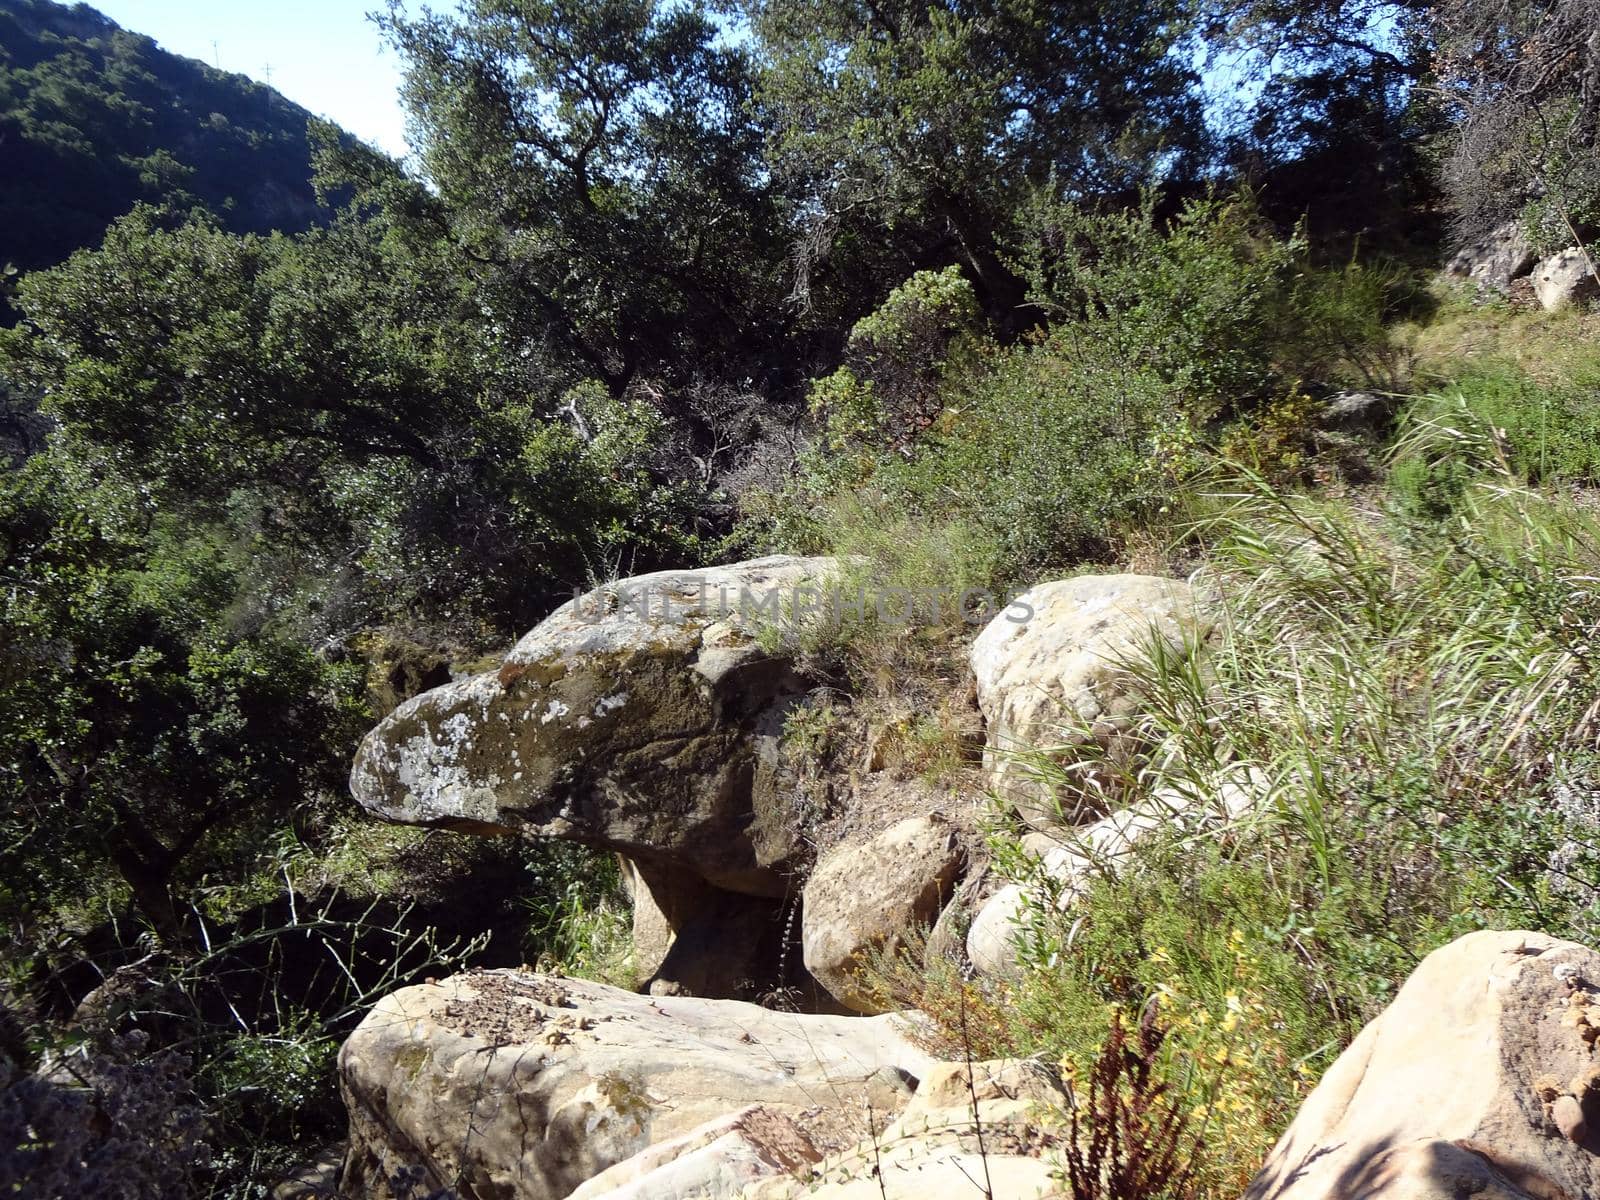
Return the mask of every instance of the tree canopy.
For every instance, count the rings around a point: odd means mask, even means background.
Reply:
[[[776,174],[794,196],[814,254],[821,254],[841,223],[912,230],[951,242],[974,275],[992,311],[1013,310],[1021,298],[1020,286],[999,255],[1009,217],[1031,188],[1050,185],[1079,198],[1128,197],[1141,186],[1190,178],[1199,166],[1206,136],[1193,72],[1174,51],[1190,29],[1181,3],[1050,4],[1024,0],[975,3],[859,3],[854,0],[755,0],[745,7],[762,56],[761,101],[773,128],[769,154]]]

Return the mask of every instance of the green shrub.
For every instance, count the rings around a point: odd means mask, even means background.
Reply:
[[[1028,208],[1017,266],[1029,279],[1031,301],[1053,324],[1021,343],[1004,349],[973,331],[969,288],[956,270],[915,275],[855,331],[855,361],[813,385],[812,405],[823,425],[799,479],[781,499],[763,498],[748,510],[755,541],[819,551],[843,548],[852,522],[836,519],[853,511],[896,514],[892,526],[959,532],[964,543],[980,543],[994,582],[1030,581],[1041,573],[1117,556],[1129,534],[1167,525],[1189,501],[1187,481],[1202,459],[1200,447],[1219,437],[1268,468],[1298,471],[1311,453],[1314,384],[1391,378],[1397,371],[1383,327],[1384,309],[1401,281],[1396,273],[1355,264],[1333,272],[1308,266],[1302,238],[1275,238],[1248,197],[1193,201],[1169,221],[1158,216],[1153,197],[1131,211],[1093,214],[1040,193]]]
[[[1276,236],[1248,194],[1190,201],[1170,221],[1160,218],[1153,195],[1136,208],[1094,213],[1040,192],[1025,211],[1019,261],[1030,283],[1030,299],[1059,329],[1077,326],[1080,336],[1069,344],[1095,359],[1135,364],[1160,378],[1170,390],[1170,402],[1200,424],[1229,412],[1245,411],[1294,383],[1341,383],[1352,377],[1368,383],[1390,376],[1383,319],[1389,296],[1401,281],[1397,272],[1355,264],[1335,271],[1313,269],[1307,261],[1308,246],[1299,230],[1287,240]]]
[[[542,842],[531,855],[532,889],[524,904],[528,920],[525,948],[527,960],[541,970],[557,968],[570,975],[629,988],[634,986],[631,905],[623,887],[616,855],[562,843]]]
[[[1106,559],[1126,530],[1159,514],[1186,469],[1194,440],[1184,420],[1171,410],[1169,392],[1155,376],[1109,363],[1087,368],[1063,354],[1062,335],[987,356],[986,366],[946,380],[941,395],[945,408],[915,441],[889,448],[870,440],[877,412],[870,386],[841,371],[817,386],[830,405],[827,439],[807,456],[803,475],[780,497],[765,497],[746,509],[747,537],[758,544],[811,551],[863,554],[881,562],[876,574],[889,583],[909,569],[928,583],[926,567],[935,562],[955,572],[940,581],[945,587],[1004,586],[1055,564]],[[910,567],[919,547],[925,564]]]
[[[1168,388],[1155,375],[1108,361],[1084,362],[1072,345],[1079,331],[1072,330],[1005,354],[989,373],[967,380],[950,397],[953,413],[948,425],[931,431],[915,456],[885,464],[876,479],[887,498],[929,518],[957,521],[988,536],[1004,575],[1017,580],[1050,564],[1107,558],[1119,534],[1134,522],[1150,518],[1170,496],[1183,466],[1162,451],[1164,437],[1181,440]]]
[[[1510,363],[1491,361],[1473,366],[1445,389],[1417,400],[1408,414],[1409,433],[1402,437],[1396,460],[1396,490],[1404,502],[1423,513],[1453,507],[1463,488],[1463,472],[1485,468],[1502,470],[1529,484],[1600,485],[1600,364],[1571,373],[1560,382],[1539,383]]]

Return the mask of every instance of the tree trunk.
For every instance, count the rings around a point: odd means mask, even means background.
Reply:
[[[987,316],[997,324],[1005,337],[1014,334],[1029,324],[1023,306],[1026,299],[1026,284],[1001,261],[992,237],[983,223],[972,218],[958,199],[950,194],[938,194],[935,199],[936,210],[948,222],[977,281],[980,302]]]
[[[171,854],[145,830],[125,820],[118,827],[119,840],[111,852],[112,862],[128,887],[137,912],[154,930],[164,945],[172,946],[181,941],[183,936],[170,886],[173,864]]]

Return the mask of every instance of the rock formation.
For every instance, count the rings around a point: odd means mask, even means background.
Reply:
[[[1533,289],[1542,307],[1549,312],[1600,301],[1600,279],[1596,276],[1597,267],[1589,251],[1573,246],[1539,262],[1533,270]]]
[[[869,1104],[880,1114],[896,1112],[932,1063],[903,1036],[893,1017],[862,1018],[778,1013],[745,1002],[644,996],[599,984],[512,972],[480,972],[398,991],[374,1006],[339,1054],[341,1081],[351,1121],[351,1145],[341,1187],[356,1200],[390,1200],[389,1178],[405,1170],[431,1188],[519,1200],[559,1200],[593,1177],[651,1147],[690,1134],[679,1150],[709,1136],[705,1124],[755,1105],[792,1118]]]
[[[1138,575],[1082,576],[1044,584],[1023,594],[1011,609],[995,618],[977,637],[969,656],[986,725],[985,773],[991,786],[1012,802],[1027,822],[1041,829],[1076,824],[1104,805],[1103,779],[1068,788],[1054,788],[1031,769],[1027,755],[1099,741],[1113,757],[1133,752],[1127,734],[1141,703],[1125,666],[1156,644],[1179,656],[1193,652],[1211,628],[1197,607],[1192,589],[1180,580]],[[1017,620],[1017,612],[1031,613],[1026,620]]]
[[[834,560],[776,557],[705,570],[664,572],[622,580],[567,602],[518,643],[497,669],[429,691],[401,705],[365,738],[352,769],[351,792],[368,811],[389,821],[560,838],[619,852],[631,861],[646,979],[657,992],[735,995],[744,982],[770,974],[800,853],[778,759],[784,716],[807,688],[780,647],[783,624],[818,600],[837,567]]]
[[[787,960],[856,1012],[875,1010],[859,971],[875,951],[894,950],[917,925],[985,970],[1006,971],[1024,894],[1018,884],[994,890],[982,870],[969,879],[964,829],[911,785],[852,818],[842,840],[824,841],[813,865],[789,806],[794,783],[780,748],[785,719],[810,689],[771,629],[798,593],[827,585],[833,561],[782,558],[626,580],[566,604],[519,643],[495,671],[437,688],[400,706],[365,741],[352,773],[352,789],[366,809],[388,820],[568,839],[620,854],[633,903],[636,960],[649,995],[523,972],[477,972],[397,992],[380,1003],[347,1042],[339,1059],[352,1136],[341,1187],[354,1200],[390,1200],[391,1181],[522,1200],[683,1200],[965,1196],[985,1171],[998,1195],[1054,1195],[1052,1112],[1065,1101],[1059,1082],[1033,1063],[977,1064],[935,1064],[908,1040],[903,1018],[784,1014],[730,1000],[688,998],[745,994]],[[1047,583],[980,634],[971,659],[988,728],[985,774],[1010,799],[1038,808],[1039,790],[1013,757],[1091,737],[1113,752],[1138,752],[1139,699],[1124,665],[1154,641],[1175,653],[1192,653],[1208,632],[1188,584],[1146,576],[1114,576]],[[1088,869],[1124,857],[1138,839],[1177,820],[1190,825],[1233,810],[1224,789],[1209,801],[1157,795],[1073,829],[1038,818],[1052,832],[1042,860],[1075,896]],[[798,917],[798,946],[784,947]]]
[[[1461,249],[1446,266],[1446,273],[1468,280],[1501,293],[1509,292],[1512,282],[1526,275],[1534,266],[1536,254],[1519,221],[1512,221],[1499,226],[1481,240]]]
[[[1319,1083],[1247,1192],[1246,1200],[1431,1200],[1468,1195],[1481,1200],[1576,1200],[1600,1193],[1600,953],[1534,932],[1470,933],[1425,958],[1386,1010],[1366,1026]]]
[[[368,811],[389,821],[493,832],[526,831],[612,849],[634,858],[688,867],[715,886],[753,896],[784,896],[784,870],[795,849],[762,752],[777,735],[785,703],[804,690],[787,657],[762,645],[765,620],[776,626],[797,594],[817,594],[835,568],[832,560],[775,557],[721,568],[648,574],[595,590],[560,607],[513,648],[498,669],[424,693],[400,706],[363,740],[351,773],[351,792]]]

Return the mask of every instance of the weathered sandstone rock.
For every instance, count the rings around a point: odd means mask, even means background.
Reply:
[[[785,1014],[738,1002],[640,995],[594,983],[509,972],[483,972],[398,991],[377,1004],[340,1050],[340,1074],[350,1118],[351,1146],[342,1186],[354,1200],[390,1200],[387,1180],[402,1169],[420,1173],[424,1186],[512,1200],[558,1200],[601,1172],[654,1146],[757,1103],[778,1114],[869,1102],[878,1113],[895,1112],[905,1101],[905,1078],[926,1076],[932,1061],[901,1036],[894,1017],[860,1018]]]
[[[1575,1200],[1600,1194],[1600,953],[1534,932],[1471,933],[1430,955],[1418,966],[1386,1010],[1367,1025],[1319,1083],[1247,1192],[1247,1200],[1454,1200]]]
[[[817,595],[835,570],[834,560],[773,557],[720,568],[648,574],[603,587],[563,605],[514,647],[498,670],[432,690],[402,705],[365,738],[352,769],[351,792],[368,811],[389,821],[497,832],[521,831],[571,840],[691,871],[717,888],[780,898],[796,843],[779,789],[773,786],[773,760],[786,706],[804,689],[786,656],[763,648],[759,631],[792,609],[796,595]]]
[[[1142,655],[1155,642],[1180,655],[1191,652],[1209,631],[1210,623],[1198,610],[1192,589],[1180,580],[1138,575],[1083,576],[1033,587],[981,632],[969,653],[979,704],[986,721],[985,773],[991,786],[1014,803],[1025,820],[1040,827],[1072,823],[1086,797],[1052,794],[1017,756],[1097,740],[1116,754],[1140,703],[1124,664]],[[1015,619],[1031,608],[1029,620]]]
[[[749,1187],[742,1200],[936,1200],[965,1200],[982,1195],[986,1180],[997,1200],[1065,1196],[1047,1156],[1058,1142],[1066,1091],[1049,1070],[1032,1061],[999,1060],[972,1064],[971,1087],[966,1063],[936,1063],[901,1116],[852,1150],[830,1156],[797,1177],[775,1176]],[[983,1129],[982,1153],[977,1134]]]
[[[1533,286],[1535,294],[1543,308],[1548,311],[1556,311],[1576,305],[1590,303],[1600,298],[1600,283],[1595,274],[1596,267],[1582,249],[1574,247],[1562,251],[1538,263],[1533,272]]]
[[[859,1012],[881,1012],[859,984],[858,974],[871,951],[896,947],[910,928],[931,925],[951,893],[964,860],[954,827],[939,817],[912,817],[901,821],[865,843],[840,846],[820,859],[804,890],[802,928],[803,957],[806,968],[842,1005]]]
[[[684,1135],[650,1147],[587,1180],[567,1200],[737,1200],[749,1185],[767,1177],[799,1171],[823,1158],[799,1123],[788,1114],[762,1105],[751,1105],[729,1116],[717,1118]]]

